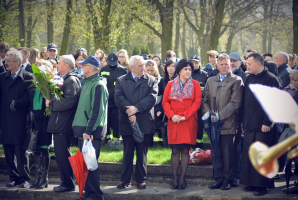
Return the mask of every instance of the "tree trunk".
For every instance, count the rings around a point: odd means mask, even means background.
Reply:
[[[166,55],[166,53],[168,50],[172,50],[172,39],[173,33],[172,35],[173,25],[173,14],[174,4],[174,0],[167,0],[166,3],[166,7],[163,13],[161,14],[163,15],[160,20],[162,25],[162,36],[163,34],[162,45],[161,54],[164,59]]]
[[[234,37],[236,33],[237,32],[233,31],[233,28],[229,28],[229,35],[228,40],[226,46],[226,52],[230,54],[231,53],[232,43]]]
[[[86,6],[88,10],[89,14],[90,17],[92,22],[93,28],[94,44],[95,50],[99,49],[100,43],[100,31],[98,19],[93,6],[92,0],[86,0]]]
[[[298,52],[298,0],[293,0],[293,11],[292,9],[293,13],[293,53],[297,54]]]
[[[91,38],[90,40],[91,36],[90,38],[91,28],[91,19],[90,19],[91,17],[89,12],[86,12],[87,18],[87,31],[86,44],[85,48],[86,48],[88,55],[92,55],[90,53],[92,52],[90,52],[91,50]]]
[[[174,51],[176,54],[178,58],[179,56],[179,46],[180,30],[180,12],[178,9],[176,16],[176,28],[175,43],[175,47]]]
[[[101,48],[105,53],[107,51],[110,44],[109,36],[110,32],[109,15],[110,15],[112,0],[107,0],[105,1],[104,10],[103,14],[104,12],[102,23],[102,30],[103,28],[102,34],[103,34],[101,38],[102,42]]]
[[[187,59],[186,50],[185,44],[186,40],[186,35],[185,31],[186,27],[186,22],[184,22],[183,25],[182,36],[181,43],[181,47],[182,55],[184,59]]]
[[[19,0],[18,9],[19,7],[18,23],[19,21],[19,41],[21,46],[24,47],[25,45],[25,29],[24,12],[24,2],[23,0]]]
[[[28,18],[26,28],[27,29],[26,32],[26,47],[30,48],[31,46],[32,35],[33,25],[33,13],[32,4],[32,0],[28,0]]]
[[[218,0],[218,1],[216,5],[216,12],[215,21],[212,29],[210,41],[210,49],[217,50],[218,45],[219,41],[221,25],[223,20],[223,14],[226,0]]]
[[[263,5],[264,13],[263,15],[264,19],[264,23],[262,25],[263,29],[262,33],[263,31],[262,44],[262,51],[263,53],[267,53],[267,43],[268,27],[268,6],[267,2],[263,1]]]
[[[6,0],[1,0],[0,3],[0,27],[3,27],[1,28],[0,29],[0,42],[1,42],[5,41],[3,40],[4,32],[3,28],[6,24],[6,19],[5,21],[6,13]]]
[[[66,18],[64,28],[62,40],[61,45],[60,55],[64,55],[67,54],[68,43],[70,31],[72,20],[72,0],[67,0],[66,11]]]
[[[54,2],[56,0],[46,0],[47,14],[47,36],[48,44],[53,43],[54,39],[54,35],[53,18]]]

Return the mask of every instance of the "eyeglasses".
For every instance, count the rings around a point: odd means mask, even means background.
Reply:
[[[125,58],[125,56],[119,56],[119,58]]]
[[[6,62],[9,63],[16,62],[18,61],[13,61],[6,59],[5,63]]]

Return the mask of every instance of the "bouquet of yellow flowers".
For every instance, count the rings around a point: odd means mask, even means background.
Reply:
[[[45,98],[49,100],[61,101],[63,98],[63,93],[61,88],[62,88],[63,83],[56,80],[55,81],[54,75],[47,66],[44,66],[38,67],[33,64],[32,63],[32,68],[33,74],[35,78],[32,80],[33,84],[36,88],[42,95]],[[51,109],[47,106],[44,115],[47,116],[51,116]]]

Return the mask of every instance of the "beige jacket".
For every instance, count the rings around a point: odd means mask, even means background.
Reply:
[[[224,121],[221,131],[221,135],[236,134],[237,124],[237,112],[240,107],[242,98],[242,94],[244,86],[241,77],[235,75],[230,72],[221,83],[220,79],[219,74],[208,79],[203,92],[202,105],[202,110],[203,116],[207,112],[213,110],[213,97],[216,97],[216,108],[218,112],[220,121]]]

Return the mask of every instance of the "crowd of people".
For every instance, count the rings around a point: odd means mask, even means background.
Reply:
[[[49,149],[53,139],[57,164],[62,184],[54,188],[55,192],[75,191],[74,175],[69,160],[72,137],[76,138],[78,147],[82,149],[84,139],[91,139],[98,160],[102,141],[110,138],[123,139],[124,150],[120,182],[117,186],[118,190],[131,187],[134,151],[137,157],[135,172],[136,188],[146,190],[147,162],[148,147],[153,146],[153,135],[157,133],[162,140],[162,147],[172,149],[171,161],[173,172],[173,181],[170,189],[186,189],[186,175],[189,162],[189,149],[196,146],[197,140],[203,138],[204,128],[202,117],[210,116],[213,122],[219,121],[223,122],[216,152],[212,152],[213,171],[215,183],[208,188],[227,190],[238,186],[239,178],[244,191],[252,191],[255,196],[265,195],[268,188],[274,188],[274,179],[265,178],[254,169],[248,157],[249,146],[257,140],[271,146],[275,144],[283,131],[289,125],[272,123],[251,91],[248,86],[256,83],[285,90],[298,102],[298,64],[297,55],[280,52],[274,56],[269,53],[262,55],[253,50],[249,50],[243,59],[238,52],[229,53],[212,50],[207,52],[209,62],[203,69],[200,57],[194,54],[189,60],[176,58],[175,52],[169,50],[163,60],[157,55],[134,55],[130,57],[125,49],[107,55],[99,49],[90,57],[85,48],[79,48],[73,55],[63,55],[58,58],[58,47],[52,43],[40,50],[23,47],[16,49],[12,48],[5,42],[0,42],[0,120],[1,130],[0,141],[3,145],[10,180],[5,186],[14,187],[42,189],[48,187],[48,175],[50,158]],[[34,78],[32,71],[32,64],[49,69],[63,81],[63,101],[45,99],[40,92],[32,86],[30,81]],[[36,170],[35,180],[30,184],[28,155],[24,146],[26,127],[34,123],[38,132],[37,148],[34,152],[34,162]],[[100,188],[100,173],[98,169],[88,173],[83,199],[104,199],[104,195]],[[140,142],[135,141],[130,124],[137,124],[144,135],[144,140]],[[43,115],[47,107],[51,108],[52,113],[50,117]],[[181,164],[181,174],[178,178],[178,165]],[[18,162],[15,166],[14,156]],[[214,114],[214,109],[219,114]]]

